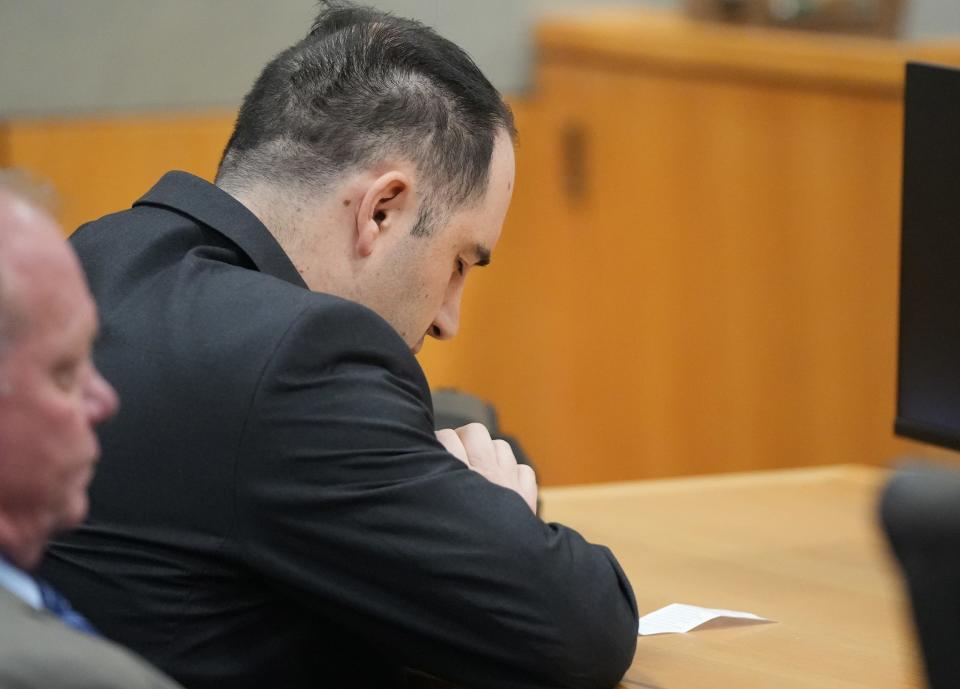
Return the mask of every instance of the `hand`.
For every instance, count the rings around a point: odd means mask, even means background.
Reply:
[[[486,427],[478,423],[472,423],[456,429],[443,429],[436,432],[437,438],[446,449],[470,468],[491,482],[514,491],[521,496],[533,512],[536,513],[538,488],[535,474],[531,467],[517,463],[510,445],[504,440],[492,439]]]

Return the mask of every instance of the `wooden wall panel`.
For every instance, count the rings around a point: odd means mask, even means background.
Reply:
[[[877,462],[888,453],[870,441],[890,436],[894,352],[899,159],[899,110],[896,102],[721,82],[698,83],[658,75],[596,74],[566,66],[544,75],[558,90],[578,93],[568,114],[589,129],[591,179],[587,202],[569,232],[590,272],[580,277],[576,311],[594,313],[604,336],[576,337],[580,357],[592,352],[601,366],[583,374],[577,385],[599,404],[608,427],[585,431],[580,455],[599,445],[618,457],[601,470],[611,476],[685,473],[782,465],[851,461],[856,451]],[[571,464],[563,468],[577,481],[587,470]],[[604,437],[629,428],[614,448]],[[595,109],[581,104],[615,102],[620,107]],[[602,389],[620,392],[602,397]]]
[[[8,150],[9,126],[7,123],[0,121],[0,167],[7,167],[10,165],[9,160],[10,156]]]
[[[12,121],[5,124],[6,140],[5,165],[21,168],[54,185],[60,200],[59,219],[68,233],[84,222],[127,207],[148,189],[165,171],[181,168],[212,180],[225,143],[232,128],[234,114],[230,112],[163,114]]]

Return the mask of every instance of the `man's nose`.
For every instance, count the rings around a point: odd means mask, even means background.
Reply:
[[[88,416],[93,424],[101,423],[115,414],[119,405],[119,399],[115,390],[97,370],[93,368],[87,382],[86,388],[84,392],[84,400],[87,406]]]
[[[441,340],[449,340],[456,336],[459,329],[460,307],[460,294],[459,292],[444,302],[433,323],[430,329],[430,335],[435,338]]]

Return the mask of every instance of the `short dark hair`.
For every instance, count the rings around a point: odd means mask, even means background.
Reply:
[[[308,36],[276,57],[267,65],[244,100],[221,162],[216,181],[228,187],[263,181],[323,188],[338,173],[374,162],[385,155],[398,154],[411,160],[427,183],[429,204],[425,203],[415,234],[429,234],[430,219],[439,206],[450,208],[481,198],[486,189],[491,158],[497,134],[503,130],[515,137],[513,115],[498,92],[463,50],[421,23],[372,8],[326,1]]]

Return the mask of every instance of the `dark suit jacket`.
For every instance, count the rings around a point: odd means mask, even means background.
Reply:
[[[629,584],[608,549],[587,543],[574,531],[537,520],[517,494],[490,483],[444,451],[434,437],[429,389],[419,365],[397,333],[379,316],[358,304],[308,290],[287,256],[256,217],[229,195],[190,174],[170,172],[130,210],[87,224],[72,237],[101,310],[101,329],[95,361],[121,394],[120,414],[102,427],[103,457],[92,487],[92,516],[83,528],[54,545],[42,570],[105,634],[131,647],[192,689],[381,686],[396,684],[395,667],[410,666],[470,687],[507,688],[612,686],[631,662],[636,640],[636,608]]]
[[[61,620],[44,611],[34,609],[0,585],[0,689],[180,689],[178,685],[125,650],[107,641],[70,629]]]

